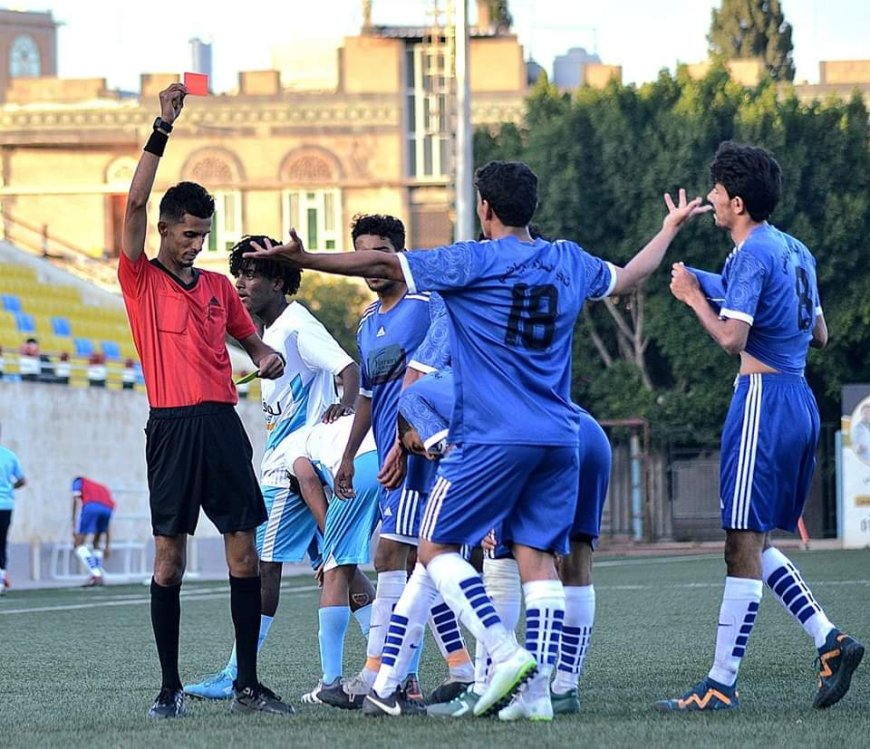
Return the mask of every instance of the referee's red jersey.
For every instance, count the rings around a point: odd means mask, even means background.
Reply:
[[[239,341],[257,332],[253,322],[228,278],[218,273],[196,269],[191,284],[185,284],[167,270],[156,260],[149,260],[143,253],[135,263],[121,253],[118,275],[135,344],[142,364],[148,400],[151,407],[173,407],[193,405],[205,402],[225,402],[235,404],[238,398],[232,379],[232,366],[224,340],[227,333]]]

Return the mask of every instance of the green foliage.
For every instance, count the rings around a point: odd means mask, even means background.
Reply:
[[[770,77],[777,81],[792,81],[794,77],[792,27],[785,21],[781,2],[777,0],[722,0],[721,8],[712,10],[711,28],[707,37],[711,55],[727,58],[761,58]]]
[[[764,146],[774,151],[784,171],[785,193],[772,219],[777,226],[801,239],[816,256],[821,294],[831,338],[826,350],[811,352],[807,372],[826,421],[838,421],[841,385],[870,379],[870,269],[863,243],[870,234],[870,131],[867,108],[859,95],[846,102],[833,100],[802,105],[793,95],[780,96],[770,80],[751,90],[732,81],[721,62],[702,80],[692,80],[684,68],[639,88],[612,82],[605,90],[579,89],[572,98],[541,81],[530,94],[525,128],[509,125],[496,132],[478,132],[474,141],[477,164],[497,157],[526,160],[539,176],[540,200],[535,222],[546,236],[570,237],[595,254],[623,264],[657,231],[666,209],[659,196],[684,185],[691,195],[705,195],[709,188],[708,165],[717,145],[727,138]],[[623,298],[609,308],[602,303],[590,305],[577,324],[574,348],[573,396],[601,419],[642,416],[654,422],[654,436],[704,445],[718,439],[738,362],[724,353],[701,329],[693,313],[669,294],[669,263],[679,260],[707,270],[719,270],[731,247],[730,239],[706,217],[687,226],[671,249],[662,269],[647,281],[642,294]],[[634,334],[642,353],[631,347],[625,331]]]
[[[356,333],[361,313],[373,299],[373,295],[361,280],[326,275],[313,271],[304,271],[301,287],[296,298],[308,308],[321,322],[350,356],[359,362],[359,354],[356,341]]]

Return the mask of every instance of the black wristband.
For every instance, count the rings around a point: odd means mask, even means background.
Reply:
[[[151,153],[158,157],[162,157],[164,153],[168,138],[167,134],[155,129],[150,136],[144,148],[144,151]]]

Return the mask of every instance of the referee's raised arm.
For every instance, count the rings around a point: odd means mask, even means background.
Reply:
[[[146,144],[134,175],[128,195],[123,232],[122,250],[129,260],[135,262],[144,253],[147,224],[147,205],[153,185],[159,160],[163,154],[173,123],[180,114],[187,91],[181,83],[174,83],[159,94],[161,109],[161,115],[153,122],[153,131]]]

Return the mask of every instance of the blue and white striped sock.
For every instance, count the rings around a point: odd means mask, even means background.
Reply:
[[[579,680],[591,638],[595,614],[595,592],[594,586],[565,586],[565,619],[555,677],[552,686],[553,694],[564,694],[578,687]]]
[[[523,586],[526,608],[526,648],[535,658],[538,664],[538,672],[526,691],[549,689],[549,678],[552,673],[558,656],[565,614],[565,596],[562,584],[559,580],[539,580],[526,583]]]
[[[775,595],[782,605],[813,639],[816,649],[823,646],[829,633],[835,628],[817,602],[798,570],[790,560],[776,548],[770,546],[762,555],[762,576],[770,591]]]
[[[508,658],[515,652],[516,648],[511,636],[502,623],[485,589],[481,578],[474,568],[457,553],[438,554],[428,565],[427,569],[435,585],[449,607],[458,615],[460,620],[483,645],[496,663]]]
[[[726,686],[733,686],[737,679],[740,662],[745,653],[749,638],[755,623],[762,595],[763,585],[761,581],[747,578],[726,577],[725,588],[720,609],[714,665],[707,676],[712,679]]]

